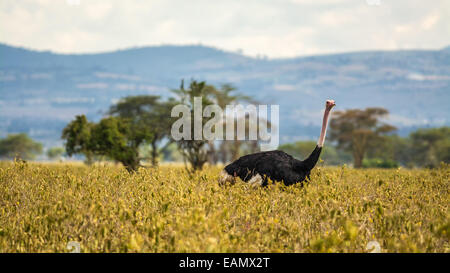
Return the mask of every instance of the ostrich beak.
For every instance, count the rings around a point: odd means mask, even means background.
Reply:
[[[334,100],[327,100],[326,103],[326,108],[330,110],[335,106],[336,106],[336,104]]]

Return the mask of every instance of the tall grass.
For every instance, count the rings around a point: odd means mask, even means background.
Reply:
[[[210,167],[190,178],[183,167],[165,166],[158,168],[140,169],[136,174],[129,174],[124,168],[113,166],[96,166],[90,167],[68,164],[17,163],[0,163],[0,252],[68,252],[67,245],[70,240],[80,242],[82,252],[367,252],[366,247],[370,241],[379,242],[382,252],[450,252],[450,220],[449,205],[450,201],[449,166],[445,165],[433,170],[388,170],[376,169],[354,170],[346,167],[314,169],[310,183],[304,187],[296,186],[285,187],[278,183],[265,188],[254,188],[244,183],[222,187],[216,183],[220,168]]]

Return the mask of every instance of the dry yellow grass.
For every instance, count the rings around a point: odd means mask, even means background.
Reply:
[[[155,169],[140,169],[138,173],[130,174],[120,167],[112,166],[99,166],[89,167],[73,164],[0,163],[0,252],[67,252],[68,241],[80,242],[82,252],[366,252],[366,244],[371,241],[379,242],[382,252],[450,252],[449,178],[450,168],[447,164],[436,170],[355,170],[348,168],[328,168],[318,167],[313,171],[311,183],[305,187],[274,185],[264,188],[253,188],[244,183],[238,183],[233,186],[221,187],[216,183],[220,168],[210,166],[191,179],[182,167],[165,166]]]

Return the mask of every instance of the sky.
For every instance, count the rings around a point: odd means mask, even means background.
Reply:
[[[107,0],[1,0],[0,5],[0,42],[15,46],[61,53],[89,53],[110,51],[139,46],[151,46],[167,44],[182,45],[200,44],[230,51],[239,52],[249,56],[265,56],[269,58],[278,58],[368,50],[425,49],[439,49],[450,45],[450,0],[444,0],[299,0]]]

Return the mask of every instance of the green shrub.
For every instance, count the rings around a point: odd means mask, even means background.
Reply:
[[[395,161],[387,159],[384,159],[374,158],[372,159],[364,159],[363,162],[363,168],[387,168],[385,169],[394,168],[398,168],[399,166],[399,164]]]

